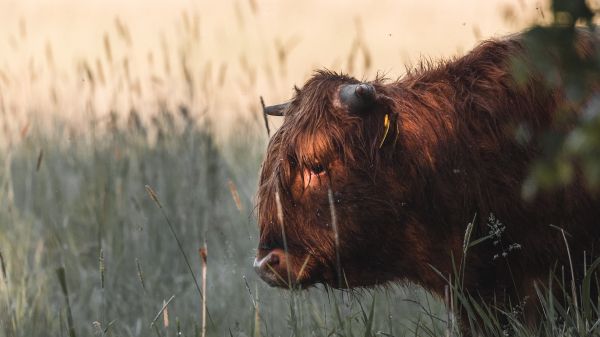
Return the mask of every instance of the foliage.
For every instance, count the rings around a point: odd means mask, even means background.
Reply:
[[[522,64],[515,62],[514,72],[516,79],[523,79],[524,72],[530,72],[540,75],[546,86],[551,90],[556,90],[565,97],[565,102],[557,107],[558,116],[554,121],[554,128],[534,140],[540,143],[542,151],[540,158],[531,169],[530,177],[523,187],[524,197],[533,197],[539,190],[564,186],[579,180],[591,189],[600,188],[600,91],[600,38],[592,21],[598,13],[592,10],[585,0],[552,0],[553,22],[547,26],[535,25],[524,33],[525,46],[535,61],[530,64],[533,69],[524,69]],[[520,131],[526,130],[528,126],[521,126]],[[571,114],[576,110],[579,114]],[[591,43],[593,38],[597,43]]]

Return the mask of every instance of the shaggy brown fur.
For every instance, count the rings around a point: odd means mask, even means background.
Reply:
[[[510,73],[511,58],[521,57],[530,62],[518,37],[484,42],[462,58],[413,71],[394,83],[378,79],[371,82],[378,94],[365,113],[349,112],[339,100],[340,85],[360,82],[353,78],[325,71],[317,72],[295,95],[285,113],[285,121],[270,142],[262,169],[258,194],[258,220],[260,228],[259,260],[275,249],[288,249],[284,264],[278,261],[258,272],[271,285],[285,286],[288,271],[290,282],[303,288],[320,282],[335,287],[373,286],[393,281],[414,282],[435,293],[442,294],[446,283],[431,266],[445,275],[452,274],[452,255],[458,264],[462,258],[466,225],[477,215],[471,241],[487,235],[490,230],[488,217],[492,215],[506,226],[499,238],[486,240],[470,248],[466,261],[464,286],[473,296],[517,303],[526,297],[535,298],[533,283],[547,281],[550,270],[569,265],[563,234],[552,225],[563,228],[569,241],[575,272],[583,271],[584,251],[588,262],[600,255],[600,204],[598,198],[586,190],[579,180],[569,187],[542,194],[527,202],[521,199],[521,188],[531,163],[541,150],[535,141],[516,141],[515,130],[519,127],[528,129],[533,140],[553,125],[557,105],[563,101],[561,91],[547,89],[534,74],[527,74],[527,82],[518,86]],[[391,126],[381,148],[386,113],[390,116]],[[518,244],[521,248],[509,250],[510,244]],[[276,194],[280,199],[280,220]],[[277,270],[279,264],[287,270]],[[336,243],[335,226],[339,235]]]

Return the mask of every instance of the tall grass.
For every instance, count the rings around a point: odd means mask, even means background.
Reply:
[[[242,336],[319,335],[371,335],[380,330],[388,334],[400,324],[410,325],[412,314],[420,307],[404,299],[423,296],[416,290],[401,288],[388,290],[385,303],[363,292],[342,293],[320,289],[299,293],[268,289],[251,270],[257,233],[252,206],[259,168],[267,137],[258,104],[257,77],[262,70],[273,83],[286,74],[287,60],[295,41],[276,41],[272,47],[273,62],[260,71],[242,55],[238,65],[216,63],[203,53],[198,14],[184,11],[176,40],[161,37],[161,50],[148,52],[147,66],[142,72],[133,57],[136,41],[125,22],[118,18],[98,42],[103,52],[92,59],[82,59],[67,73],[55,63],[51,42],[34,62],[43,65],[30,69],[30,78],[20,78],[4,69],[0,86],[0,122],[3,128],[0,157],[0,336],[170,336],[174,335],[201,336]],[[350,49],[349,63],[367,54],[366,45],[358,37]],[[28,102],[17,99],[24,89],[36,94],[44,85],[49,90]],[[198,251],[205,243],[210,253],[203,276]],[[241,74],[236,87],[230,78],[233,71]],[[205,280],[205,291],[199,291],[200,278]],[[206,327],[202,313],[206,307]]]
[[[181,331],[190,336],[201,330],[201,299],[192,274],[199,279],[201,263],[196,253],[205,241],[209,250],[206,296],[207,309],[213,323],[207,323],[207,335],[239,334],[273,336],[285,334],[292,325],[299,335],[310,335],[310,331],[329,331],[361,329],[360,312],[372,301],[354,293],[329,292],[329,299],[322,290],[294,294],[266,288],[251,269],[256,241],[256,228],[251,211],[240,212],[230,192],[230,182],[235,183],[239,192],[239,202],[252,210],[252,186],[256,186],[258,165],[255,159],[245,173],[234,172],[230,167],[249,167],[248,163],[227,161],[202,122],[198,122],[198,127],[173,128],[150,145],[141,130],[132,127],[116,128],[91,142],[61,142],[60,136],[31,133],[22,143],[13,146],[6,166],[2,173],[4,179],[0,212],[0,243],[6,274],[0,287],[0,336],[42,336],[66,334],[72,326],[77,335],[90,335],[97,331],[118,336],[150,336],[158,329],[162,335],[173,334],[174,323],[168,328],[152,322],[164,301],[174,296],[168,307],[171,322],[178,318]],[[417,310],[416,306],[402,299],[406,296],[417,296],[404,290],[389,293],[393,303],[389,308],[378,306],[374,313],[385,312],[396,317]],[[145,185],[151,185],[172,227],[165,220],[155,202],[145,191]],[[369,320],[374,328],[387,325],[384,314]],[[259,142],[263,129],[248,135],[245,142]],[[178,120],[182,115],[166,111],[159,118]],[[39,147],[44,147],[44,159],[37,169]],[[243,162],[248,156],[248,147],[243,155],[229,157]],[[187,254],[191,271],[181,253]],[[171,231],[179,237],[181,250]],[[395,320],[408,324],[410,318]],[[61,279],[57,278],[55,270],[60,270]]]
[[[259,168],[267,137],[258,103],[257,78],[266,78],[272,88],[287,75],[288,59],[297,40],[276,40],[265,53],[265,67],[252,66],[246,55],[239,56],[239,64],[218,63],[204,55],[197,12],[183,12],[176,40],[159,37],[161,49],[147,52],[147,64],[140,66],[132,57],[136,42],[125,22],[116,17],[113,27],[101,37],[102,53],[91,59],[81,60],[66,74],[55,65],[52,43],[34,62],[27,79],[20,78],[5,69],[0,69],[0,227],[0,337],[78,336],[435,336],[460,334],[450,309],[464,307],[475,321],[491,325],[485,332],[498,336],[504,333],[498,311],[477,305],[476,299],[467,298],[450,279],[446,303],[410,286],[391,286],[374,292],[363,290],[342,292],[318,288],[303,292],[274,290],[263,285],[251,268],[257,237],[253,206]],[[576,309],[561,307],[540,287],[540,297],[548,298],[542,332],[579,336],[598,332],[597,303],[588,301]],[[356,36],[347,51],[343,67],[361,75],[372,70],[372,56],[357,19]],[[239,28],[256,10],[258,3],[251,0],[249,9],[238,3],[235,8]],[[23,93],[43,86],[48,95],[28,101],[18,99]],[[576,331],[570,328],[571,316],[578,312],[585,320]],[[515,318],[512,331],[532,335]],[[211,256],[203,261],[197,253],[201,248]]]

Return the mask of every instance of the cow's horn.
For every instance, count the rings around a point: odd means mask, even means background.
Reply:
[[[357,113],[362,111],[370,105],[374,101],[376,96],[376,92],[374,86],[368,83],[362,83],[358,84],[352,84],[344,85],[340,90],[340,98],[341,102],[345,104],[351,112]]]
[[[264,113],[268,115],[275,116],[283,116],[285,111],[289,105],[289,102],[285,103],[284,103],[276,105],[264,107]]]

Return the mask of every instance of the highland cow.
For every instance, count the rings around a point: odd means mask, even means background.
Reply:
[[[439,275],[453,275],[453,264],[458,265],[470,242],[486,237],[470,247],[464,261],[464,289],[475,297],[490,301],[516,304],[528,298],[535,303],[535,282],[547,283],[551,272],[572,264],[576,278],[580,279],[584,266],[600,255],[600,200],[579,178],[566,187],[540,193],[526,202],[522,197],[522,187],[532,163],[541,153],[540,136],[556,126],[557,109],[566,99],[561,89],[550,88],[533,72],[525,72],[526,80],[518,82],[511,73],[513,61],[534,62],[518,36],[484,42],[463,57],[413,70],[395,82],[380,78],[367,82],[328,71],[319,71],[296,91],[290,102],[265,108],[267,114],[284,116],[283,123],[270,141],[262,168],[258,193],[258,222],[261,235],[254,267],[262,279],[273,286],[306,288],[319,282],[337,288],[370,287],[398,281],[415,283],[434,293],[443,295],[447,281]],[[527,130],[529,137],[516,137],[517,130]],[[566,242],[572,257],[570,262]]]

